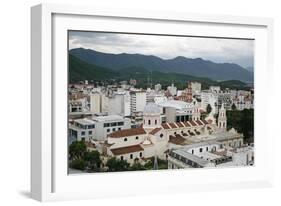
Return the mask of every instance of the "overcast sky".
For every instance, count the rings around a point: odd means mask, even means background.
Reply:
[[[71,31],[69,34],[69,49],[78,48],[83,47],[81,48],[91,49],[102,52],[118,54],[122,53],[154,55],[164,59],[171,59],[179,56],[183,56],[189,58],[201,58],[220,63],[235,63],[245,67],[252,67],[254,63],[254,40],[228,39],[210,38],[188,37],[162,36],[152,35],[128,34],[109,33],[89,32],[83,32]]]

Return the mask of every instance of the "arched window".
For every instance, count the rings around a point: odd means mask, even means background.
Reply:
[[[138,140],[139,138],[137,135],[135,139]]]
[[[139,156],[142,157],[142,152],[140,152]]]
[[[161,139],[163,136],[162,132],[160,135]]]
[[[130,159],[133,159],[133,154],[130,154]]]
[[[119,158],[122,160],[125,158],[122,156]]]
[[[124,138],[124,141],[127,141],[127,138]]]
[[[151,125],[151,120],[148,120],[148,125]]]
[[[157,120],[155,120],[155,126],[157,124]]]

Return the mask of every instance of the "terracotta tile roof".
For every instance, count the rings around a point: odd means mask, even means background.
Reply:
[[[180,122],[176,122],[177,126],[180,127],[184,127],[184,125]]]
[[[199,125],[203,125],[203,124],[200,120],[196,120],[196,123]]]
[[[197,124],[193,121],[189,121],[189,123],[193,126],[197,126]]]
[[[177,145],[184,145],[186,139],[181,136],[182,135],[177,134],[174,136],[170,135],[169,138],[169,142]]]
[[[172,128],[177,128],[177,126],[173,123],[169,123],[169,126]]]
[[[191,125],[187,122],[183,122],[183,123],[185,126],[186,127],[190,127]]]
[[[132,145],[134,146],[123,147],[119,148],[111,149],[111,152],[115,155],[119,155],[131,153],[142,151],[145,150],[139,145]]]
[[[205,124],[209,124],[209,122],[208,122],[204,119],[200,120]]]
[[[167,123],[163,123],[162,126],[164,129],[170,129],[169,125]]]
[[[152,134],[153,135],[157,133],[159,131],[163,129],[161,128],[156,128],[152,130],[149,134]]]
[[[139,135],[146,134],[145,130],[141,127],[139,128],[126,129],[117,131],[110,134],[108,136],[112,138],[117,138],[130,136]]]

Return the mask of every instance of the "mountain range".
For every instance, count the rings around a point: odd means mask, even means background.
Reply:
[[[189,58],[181,56],[171,59],[162,59],[156,56],[151,55],[133,54],[129,54],[125,53],[117,54],[106,53],[100,52],[93,50],[81,48],[77,48],[69,51],[69,54],[78,58],[84,62],[88,64],[93,65],[97,68],[101,69],[106,68],[110,70],[110,72],[115,72],[119,73],[124,69],[128,70],[128,68],[141,68],[146,70],[150,72],[173,73],[182,74],[193,76],[206,78],[217,81],[234,80],[239,80],[245,82],[253,82],[253,72],[250,71],[242,67],[237,64],[231,63],[217,63],[207,60],[200,58]]]
[[[150,71],[144,68],[140,67],[128,67],[121,69],[117,71],[107,68],[88,63],[70,54],[69,55],[69,83],[77,83],[81,81],[87,80],[94,81],[110,81],[127,81],[130,79],[137,79],[137,86],[141,88],[146,88],[151,86],[150,84],[160,83],[164,88],[173,83],[179,88],[185,88],[188,81],[196,81],[202,83],[202,88],[207,88],[211,85],[215,85],[220,86],[223,88],[234,88],[239,89],[247,87],[248,85],[238,80],[220,81],[220,82],[212,80],[208,78],[192,76],[191,75],[169,72],[169,73],[157,71]]]

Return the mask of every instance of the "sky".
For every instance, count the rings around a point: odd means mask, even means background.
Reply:
[[[189,58],[200,58],[219,63],[236,63],[243,67],[253,67],[254,61],[254,40],[234,39],[212,38],[206,38],[182,36],[164,36],[154,35],[132,34],[110,33],[95,32],[69,31],[69,49],[78,48],[92,49],[100,52],[117,54],[124,53],[135,54],[154,55],[164,59],[172,59],[178,56],[183,56]]]

